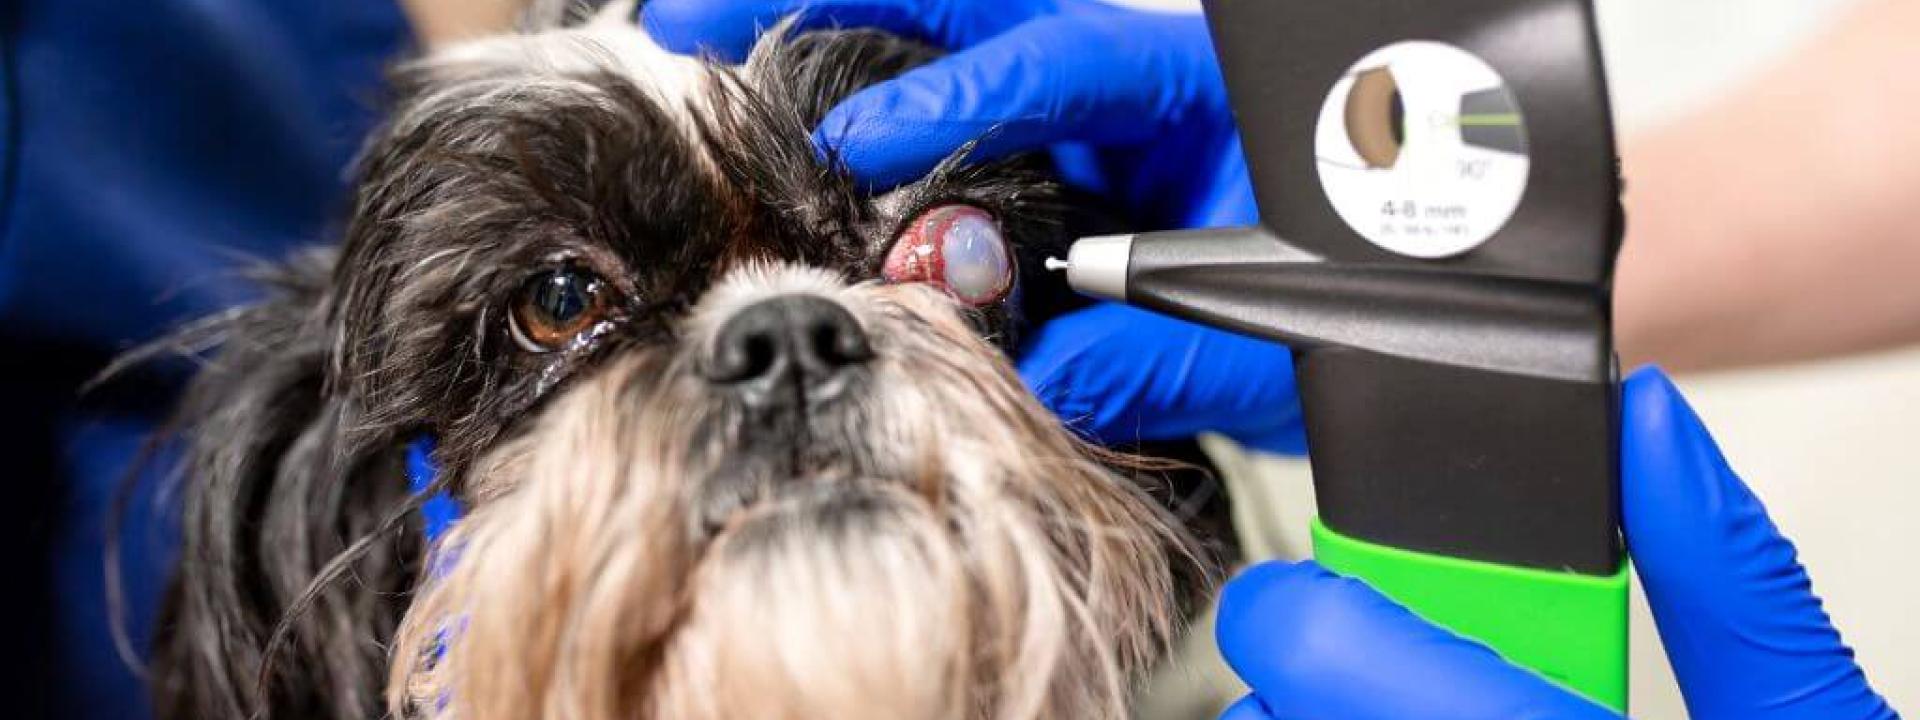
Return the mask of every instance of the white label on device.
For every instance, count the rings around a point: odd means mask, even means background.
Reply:
[[[1479,58],[1459,48],[1438,42],[1410,41],[1390,45],[1365,56],[1335,84],[1322,109],[1316,132],[1317,167],[1322,186],[1338,215],[1358,234],[1388,251],[1430,260],[1457,255],[1478,247],[1505,226],[1520,204],[1529,176],[1528,140],[1522,111],[1497,72]]]

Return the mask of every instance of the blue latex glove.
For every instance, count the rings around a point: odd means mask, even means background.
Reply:
[[[839,156],[855,174],[880,187],[917,177],[967,142],[981,139],[976,158],[1049,148],[1068,182],[1105,195],[1138,212],[1144,229],[1252,224],[1257,218],[1246,169],[1204,20],[1199,16],[1125,10],[1089,0],[653,0],[642,10],[643,25],[668,49],[739,59],[760,31],[796,14],[801,26],[875,26],[949,47],[953,54],[853,96],[830,112],[815,133],[816,142]],[[1108,443],[1181,437],[1212,429],[1268,451],[1303,453],[1304,437],[1286,348],[1127,309],[1104,305],[1052,321],[1021,352],[1020,369],[1027,382],[1056,413],[1097,439]]]
[[[854,95],[829,112],[814,135],[821,146],[837,153],[855,175],[882,188],[917,178],[964,144],[978,139],[977,158],[1052,148],[1069,181],[1119,199],[1154,228],[1200,227],[1251,223],[1256,217],[1244,162],[1204,19],[1196,13],[1156,13],[1122,9],[1092,0],[652,0],[643,10],[642,23],[667,49],[739,59],[760,30],[795,15],[801,27],[873,26],[949,48],[952,54]]]
[[[1649,369],[1628,380],[1624,394],[1622,454],[1624,524],[1627,540],[1691,716],[1697,720],[1874,719],[1898,717],[1872,689],[1816,597],[1791,543],[1778,532],[1761,504],[1727,465],[1709,434],[1666,377]],[[1221,602],[1216,635],[1225,658],[1254,691],[1222,716],[1231,720],[1284,719],[1453,718],[1462,720],[1524,718],[1617,718],[1615,714],[1504,661],[1484,646],[1432,626],[1358,581],[1338,577],[1309,562],[1295,565],[1271,564],[1251,568],[1227,586]]]
[[[1306,442],[1293,376],[1290,351],[1279,345],[1224,332],[1128,306],[1102,304],[1059,318],[1039,328],[1023,345],[1018,362],[1020,372],[1036,395],[1071,427],[1109,444],[1140,440],[1188,437],[1205,430],[1223,432],[1245,445],[1279,453],[1305,454]]]

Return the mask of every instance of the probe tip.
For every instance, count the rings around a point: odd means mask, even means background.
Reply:
[[[1049,271],[1064,271],[1069,269],[1073,265],[1068,261],[1053,257],[1047,257],[1044,262],[1045,268]]]

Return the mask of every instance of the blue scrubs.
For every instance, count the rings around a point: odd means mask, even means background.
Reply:
[[[84,398],[77,388],[118,351],[248,296],[228,271],[246,257],[278,257],[292,246],[326,239],[345,206],[346,167],[380,104],[382,70],[410,41],[404,19],[390,0],[0,0],[0,430],[0,475],[12,500],[3,518],[7,546],[26,550],[20,569],[30,579],[8,590],[28,608],[0,638],[24,669],[2,674],[20,686],[6,700],[7,717],[134,718],[145,716],[145,690],[115,654],[109,630],[103,564],[106,510],[123,472],[186,374],[184,362],[153,368]],[[168,555],[169,523],[153,520],[165,499],[136,492],[127,542],[129,614],[138,641],[146,636]]]

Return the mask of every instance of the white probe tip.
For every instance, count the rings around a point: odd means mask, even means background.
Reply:
[[[1069,285],[1081,294],[1099,298],[1124,301],[1127,297],[1126,288],[1134,235],[1116,235],[1081,238],[1070,247],[1065,265]]]
[[[1068,261],[1053,257],[1047,257],[1044,262],[1045,268],[1049,271],[1064,271],[1070,269],[1073,265]]]

